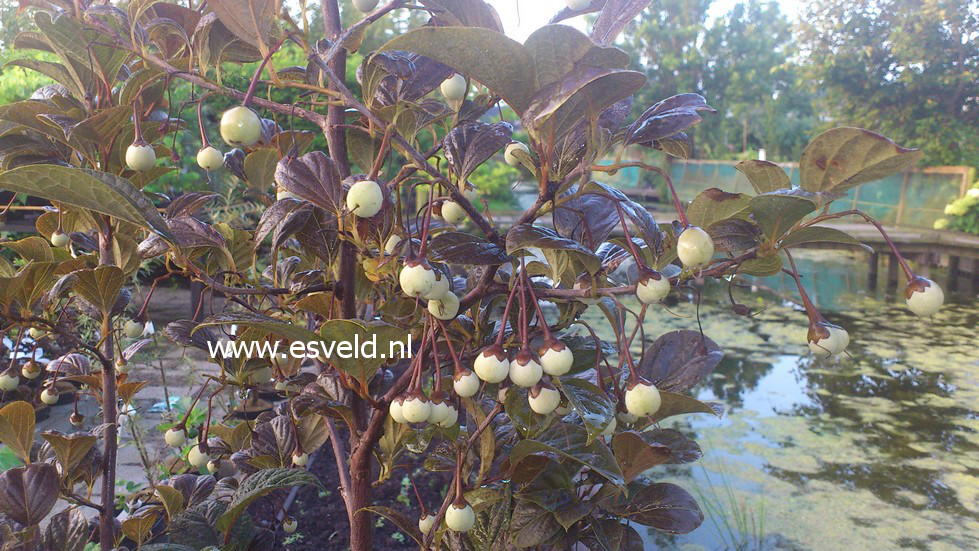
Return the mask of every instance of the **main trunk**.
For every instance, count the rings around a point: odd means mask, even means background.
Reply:
[[[352,551],[371,551],[372,523],[370,514],[360,510],[371,505],[371,454],[357,454],[352,458],[350,468],[350,490],[349,494],[350,528],[350,547]]]
[[[104,314],[101,327],[102,343],[101,352],[108,360],[108,365],[103,365],[102,389],[103,393],[102,409],[105,426],[103,437],[104,442],[100,522],[100,551],[110,551],[115,548],[115,480],[116,458],[118,445],[117,440],[116,377],[113,359],[113,344],[111,318]],[[99,248],[100,256],[100,265],[113,265],[112,243],[113,239],[113,228],[111,220],[105,219],[106,230],[100,234]]]

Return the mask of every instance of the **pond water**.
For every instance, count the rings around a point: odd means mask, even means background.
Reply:
[[[700,399],[722,401],[728,408],[722,420],[698,414],[678,418],[672,425],[696,438],[705,453],[700,462],[676,467],[657,467],[647,474],[655,480],[677,482],[697,497],[708,519],[690,535],[669,537],[636,526],[650,548],[689,549],[979,549],[979,306],[973,297],[959,295],[931,322],[921,322],[907,310],[901,299],[866,292],[866,267],[862,256],[813,251],[798,259],[807,287],[830,321],[849,329],[851,358],[823,361],[809,356],[805,340],[807,319],[801,308],[771,292],[737,289],[734,295],[760,313],[748,319],[732,314],[723,286],[708,287],[700,310],[704,332],[724,349],[727,355],[711,377],[695,391]],[[649,312],[646,323],[648,339],[671,329],[697,329],[694,304],[685,303]],[[788,277],[773,277],[757,282],[776,291],[795,291]],[[585,316],[603,320],[599,308],[592,307]]]

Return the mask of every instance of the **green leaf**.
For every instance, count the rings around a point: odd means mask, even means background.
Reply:
[[[872,252],[872,248],[862,243],[850,235],[840,230],[834,228],[819,226],[809,226],[793,231],[779,242],[779,248],[786,248],[806,243],[837,243],[855,245],[865,248],[868,252]]]
[[[320,333],[324,342],[325,361],[352,376],[365,385],[379,368],[386,363],[401,358],[391,357],[392,342],[406,342],[404,350],[408,349],[409,334],[397,327],[383,322],[367,322],[359,320],[337,320],[329,320],[321,326]],[[363,346],[372,342],[376,347],[372,353],[362,354]]]
[[[539,89],[559,80],[574,69],[578,65],[598,66],[614,69],[627,67],[630,61],[627,53],[615,47],[604,47],[596,45],[593,41],[580,31],[569,26],[552,24],[542,27],[535,31],[526,39],[524,46],[533,58],[537,78],[535,86]]]
[[[782,270],[783,264],[781,257],[777,254],[773,254],[768,256],[756,258],[748,260],[740,265],[739,272],[745,274],[760,277],[764,277],[774,275],[778,273]]]
[[[91,304],[105,315],[109,315],[119,296],[125,281],[124,271],[115,266],[99,266],[95,269],[79,270],[73,273],[76,278],[72,287],[82,298]]]
[[[148,539],[151,534],[154,525],[158,517],[158,513],[153,510],[149,510],[143,512],[138,515],[130,517],[123,521],[121,526],[123,534],[128,538],[140,544]]]
[[[738,162],[733,166],[744,174],[755,191],[760,194],[791,188],[791,180],[782,168],[776,164],[768,161],[758,160],[747,160]]]
[[[518,114],[526,109],[535,90],[531,84],[536,82],[533,58],[524,46],[498,32],[484,28],[468,27],[436,27],[426,26],[398,36],[383,46],[380,51],[400,50],[412,52],[429,57],[450,66],[457,72],[479,82],[504,99]]]
[[[34,439],[35,416],[34,409],[29,403],[22,401],[18,401],[7,404],[0,411],[0,441],[13,451],[26,463],[30,463],[30,452]]]
[[[559,383],[572,408],[580,415],[588,432],[588,439],[589,443],[605,430],[615,417],[614,407],[605,392],[595,385],[583,379],[572,377],[564,377]]]
[[[235,491],[226,511],[217,519],[216,526],[219,531],[224,532],[228,530],[251,503],[263,496],[277,489],[300,485],[311,485],[323,490],[322,484],[316,477],[304,469],[278,468],[260,470],[246,478]]]
[[[85,458],[88,453],[97,443],[97,439],[94,435],[86,433],[78,433],[66,434],[55,431],[45,431],[41,436],[50,444],[56,455],[61,466],[61,472],[63,477],[68,475]]]
[[[792,195],[772,193],[754,197],[749,201],[748,209],[753,215],[756,222],[768,239],[775,242],[800,220],[817,208],[816,203],[808,198]]]
[[[660,390],[661,401],[661,405],[659,409],[650,419],[654,423],[672,416],[691,413],[708,413],[719,417],[723,416],[724,408],[722,404],[711,402],[702,402],[692,397],[686,395]]]
[[[17,241],[4,242],[3,247],[8,248],[12,250],[25,260],[31,262],[51,262],[55,260],[54,253],[48,241],[38,236],[30,236]]]
[[[118,218],[151,229],[166,239],[172,239],[168,226],[149,199],[124,178],[108,173],[54,165],[26,165],[0,173],[0,189],[24,193],[59,203],[87,209]]]
[[[908,169],[919,161],[924,154],[919,150],[900,147],[884,136],[864,129],[849,127],[839,127],[827,131],[814,138],[804,151],[799,164],[801,188],[813,192],[825,192],[830,191],[843,192],[860,184],[881,179]]]
[[[275,20],[281,6],[281,0],[208,0],[208,5],[216,14],[221,23],[237,37],[250,45],[261,48],[267,46],[272,22]]]
[[[716,223],[732,217],[744,210],[748,205],[751,198],[743,194],[737,194],[725,192],[717,188],[709,188],[696,196],[687,209],[686,214],[690,223],[698,227],[706,228]]]
[[[515,466],[523,459],[533,454],[543,452],[556,454],[581,464],[587,466],[616,485],[622,485],[624,481],[620,470],[609,448],[600,440],[589,441],[587,430],[580,425],[557,422],[533,439],[522,440],[513,447],[510,457],[511,464]]]
[[[273,148],[261,148],[253,151],[246,156],[244,163],[244,171],[250,187],[264,191],[273,186],[276,167],[280,159],[278,151]]]

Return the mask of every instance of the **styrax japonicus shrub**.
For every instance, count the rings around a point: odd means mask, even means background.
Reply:
[[[648,309],[691,278],[734,278],[787,271],[795,276],[810,320],[809,345],[819,357],[843,353],[849,340],[846,330],[828,323],[806,296],[791,255],[792,248],[813,241],[855,242],[852,237],[819,222],[854,215],[877,223],[859,211],[830,212],[825,207],[852,187],[907,169],[920,155],[867,130],[840,127],[816,136],[801,158],[799,187],[774,163],[747,160],[736,165],[754,187],[754,195],[709,189],[684,206],[674,194],[677,222],[664,224],[601,178],[628,166],[654,171],[673,187],[663,169],[621,159],[627,147],[655,148],[682,159],[692,151],[688,129],[714,110],[696,93],[665,98],[631,121],[632,97],[647,81],[612,40],[648,1],[569,2],[554,20],[595,12],[591,35],[557,23],[544,26],[521,44],[504,36],[495,10],[480,0],[354,2],[365,15],[342,29],[336,0],[323,1],[325,36],[312,35],[305,13],[297,20],[269,0],[211,0],[194,10],[177,3],[54,2],[24,2],[36,26],[16,39],[14,48],[46,52],[10,62],[54,79],[30,99],[0,107],[0,189],[46,198],[53,207],[37,219],[37,235],[0,244],[0,332],[19,348],[54,338],[70,343],[70,352],[39,370],[29,355],[16,355],[0,378],[6,404],[0,412],[0,438],[26,465],[0,473],[0,512],[5,513],[4,540],[27,548],[81,549],[92,534],[79,508],[98,512],[101,549],[109,551],[125,538],[143,549],[269,549],[278,529],[291,534],[298,521],[282,512],[279,526],[255,526],[247,506],[277,489],[320,483],[304,468],[328,441],[341,473],[340,494],[349,513],[351,549],[371,550],[371,528],[380,514],[425,548],[639,548],[635,523],[671,533],[689,533],[704,520],[695,499],[678,485],[654,481],[655,465],[692,462],[702,455],[696,443],[659,422],[683,413],[722,413],[721,405],[700,402],[688,394],[723,357],[718,345],[697,331],[664,331],[636,358],[629,352]],[[194,403],[208,407],[207,420],[191,427],[190,410],[163,435],[174,456],[167,479],[148,491],[123,522],[115,520],[117,429],[143,383],[129,377],[129,361],[143,345],[148,302],[157,283],[173,276],[187,277],[228,298],[225,310],[170,324],[164,332],[177,345],[209,350],[218,342],[319,345],[306,359],[211,356],[221,370],[198,390]],[[203,190],[166,198],[142,190],[169,171],[194,169],[171,149],[176,132],[200,136],[197,164],[209,173],[224,169],[265,212],[254,228],[211,222],[201,212],[216,196]],[[538,199],[511,224],[496,224],[468,177],[492,156],[499,156],[538,184]],[[413,513],[371,499],[371,484],[397,474],[404,454],[424,454],[426,468],[444,474],[448,490],[442,503],[420,503]],[[34,435],[34,408],[56,402],[65,383],[102,406],[97,429]],[[375,52],[358,51],[366,26],[406,8],[428,12],[428,24],[399,35]],[[262,389],[282,399],[252,422],[227,421],[210,414],[215,396],[246,398]],[[944,300],[937,283],[915,275],[903,261],[910,309],[928,317]],[[356,337],[386,351],[393,342],[410,342],[410,354],[384,358],[352,358],[323,351]],[[162,258],[164,269],[139,304],[130,304],[130,288],[141,265]],[[222,85],[219,67],[260,61],[246,91]],[[220,95],[234,103],[216,119],[226,152],[208,140],[202,113]],[[603,342],[580,316],[589,305],[605,313],[614,338]],[[503,102],[517,115],[529,141],[514,141],[512,121],[492,122],[491,109]],[[283,67],[277,60],[284,45],[306,57],[305,67]],[[345,82],[347,54],[362,53],[357,82]],[[612,272],[629,259],[639,275],[626,282]],[[187,105],[171,103],[170,88],[191,89]],[[311,150],[314,134],[295,125],[323,132],[328,151]],[[184,106],[196,106],[199,125],[180,120]],[[59,499],[72,505],[39,527]],[[628,295],[638,295],[639,311],[622,306]],[[77,330],[80,322],[96,329],[90,339]],[[71,424],[85,424],[76,407]]]

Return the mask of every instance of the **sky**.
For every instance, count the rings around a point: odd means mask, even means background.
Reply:
[[[551,17],[565,6],[564,0],[487,0],[499,13],[507,35],[521,42],[535,30],[547,24]],[[709,16],[711,20],[727,13],[739,0],[715,0],[710,9]],[[794,19],[802,9],[803,0],[776,0],[783,12],[787,14],[790,19]],[[583,30],[585,26],[585,17],[581,16],[561,22]]]

